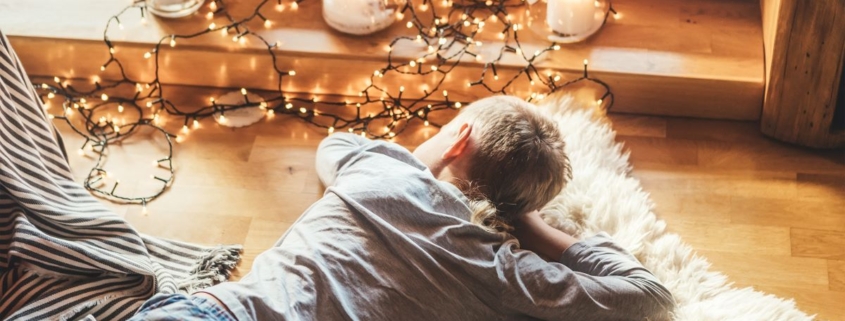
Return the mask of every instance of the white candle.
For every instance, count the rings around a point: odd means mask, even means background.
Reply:
[[[572,35],[578,35],[589,31],[595,22],[594,16],[596,11],[595,0],[547,0],[547,13],[546,17],[547,21],[552,30],[558,33]]]

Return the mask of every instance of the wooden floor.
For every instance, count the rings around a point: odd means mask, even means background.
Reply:
[[[788,146],[762,137],[755,123],[610,115],[621,140],[631,152],[635,175],[652,195],[659,216],[668,222],[669,230],[678,234],[713,263],[713,269],[726,273],[737,286],[750,286],[779,296],[795,298],[799,307],[808,313],[817,313],[821,319],[845,320],[845,151],[818,152]],[[149,215],[142,215],[140,206],[111,206],[144,233],[199,243],[242,243],[245,247],[244,259],[235,276],[240,277],[248,271],[255,256],[273,244],[299,215],[322,194],[322,188],[314,172],[315,148],[326,132],[302,124],[299,120],[278,117],[257,125],[236,130],[223,128],[206,120],[199,129],[190,133],[176,151],[177,178],[171,190],[149,205]],[[138,135],[120,146],[113,147],[111,160],[107,167],[121,182],[119,191],[132,194],[153,190],[158,184],[148,176],[156,170],[149,163],[160,157],[162,150],[155,135]],[[84,177],[93,159],[72,153],[83,144],[64,124],[60,124],[77,177]],[[396,139],[403,145],[414,146],[434,132],[433,128],[424,128]]]

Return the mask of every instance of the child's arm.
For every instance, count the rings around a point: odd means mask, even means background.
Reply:
[[[659,320],[665,318],[675,304],[668,290],[632,256],[613,242],[603,233],[579,242],[573,242],[574,238],[560,231],[552,232],[552,228],[543,222],[537,213],[536,218],[524,218],[517,227],[516,235],[527,249],[535,251],[539,254],[557,259],[560,264],[544,262],[536,255],[527,251],[515,252],[513,261],[504,274],[510,292],[508,303],[518,310],[535,317],[548,320],[567,319],[590,320],[645,320]]]
[[[338,171],[356,154],[355,151],[371,141],[363,137],[357,135],[345,133],[337,133],[323,139],[319,146],[316,155],[316,170],[319,178],[326,187],[331,186],[334,182],[337,176]]]

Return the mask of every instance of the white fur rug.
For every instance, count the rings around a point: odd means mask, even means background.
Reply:
[[[676,234],[665,232],[666,223],[655,216],[649,194],[641,189],[640,181],[628,175],[631,169],[622,145],[615,142],[615,133],[599,113],[576,105],[570,97],[556,98],[540,103],[541,109],[549,110],[558,123],[566,141],[566,147],[573,171],[573,179],[560,194],[543,210],[545,219],[550,224],[577,237],[591,236],[600,231],[605,231],[637,257],[672,293],[677,303],[676,320],[814,320],[810,316],[798,310],[792,300],[786,300],[747,288],[733,288],[722,273],[708,270],[710,265],[706,259],[700,256]]]

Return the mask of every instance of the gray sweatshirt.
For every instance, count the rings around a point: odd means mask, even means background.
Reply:
[[[533,252],[518,249],[515,238],[503,239],[469,222],[470,211],[465,196],[452,184],[436,180],[428,168],[404,148],[390,142],[372,141],[352,134],[338,133],[327,138],[320,144],[317,154],[317,173],[327,188],[324,196],[301,216],[274,246],[257,257],[249,274],[239,281],[219,284],[205,291],[217,296],[240,320],[509,320],[536,319],[561,320],[662,320],[674,304],[671,295],[650,272],[603,234],[578,242],[562,253],[558,262],[547,262]]]

